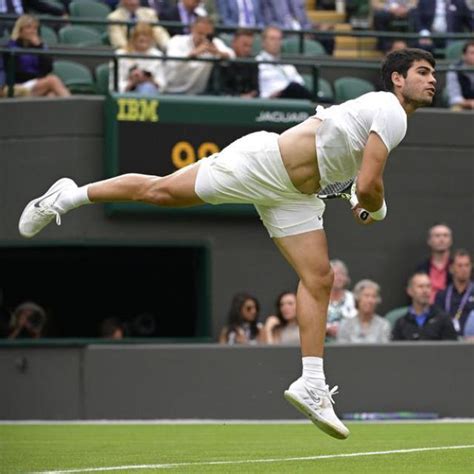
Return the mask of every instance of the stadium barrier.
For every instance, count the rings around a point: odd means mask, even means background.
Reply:
[[[3,388],[0,392],[0,420],[38,419],[42,420],[133,419],[246,419],[255,420],[284,419],[303,420],[302,416],[283,399],[283,391],[301,372],[300,350],[295,346],[245,347],[209,345],[144,345],[90,344],[78,342],[51,345],[27,342],[0,345],[0,370]],[[474,417],[474,380],[473,376],[474,343],[417,342],[380,345],[352,345],[330,346],[326,348],[325,367],[328,383],[340,385],[340,393],[335,396],[337,412],[341,415],[357,413],[393,413],[418,412],[419,416]]]

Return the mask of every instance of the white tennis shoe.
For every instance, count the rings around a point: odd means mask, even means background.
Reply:
[[[338,418],[334,411],[333,406],[334,402],[332,395],[337,394],[337,385],[331,389],[326,385],[324,389],[317,388],[315,389],[307,387],[301,377],[290,385],[290,387],[284,393],[285,399],[306,416],[319,428],[330,436],[340,439],[345,439],[349,436],[350,432],[347,428]]]
[[[41,196],[30,201],[25,208],[19,220],[19,232],[23,237],[30,238],[34,236],[38,233],[55,218],[57,225],[61,225],[61,215],[66,212],[57,205],[58,196],[65,190],[77,187],[76,183],[72,180],[68,178],[62,178],[57,181]]]

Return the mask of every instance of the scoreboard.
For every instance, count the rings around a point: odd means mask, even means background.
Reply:
[[[148,97],[116,94],[111,96],[106,100],[105,148],[106,176],[110,177],[125,173],[140,173],[164,176],[193,163],[202,158],[218,152],[233,141],[248,133],[260,130],[280,132],[308,118],[314,111],[310,102],[299,100],[268,100],[202,96],[165,96]],[[247,205],[224,205],[216,206],[208,205],[184,209],[168,209],[141,204],[111,203],[106,206],[108,213],[127,212],[148,212],[182,214],[218,214],[245,215],[254,213],[253,206]]]

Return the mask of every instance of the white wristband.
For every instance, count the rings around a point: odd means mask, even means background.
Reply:
[[[378,221],[383,220],[386,216],[387,212],[387,208],[385,200],[384,200],[382,205],[381,208],[376,211],[372,212],[369,212],[370,217],[374,220]]]

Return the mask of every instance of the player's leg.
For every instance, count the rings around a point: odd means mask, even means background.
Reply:
[[[274,238],[275,243],[300,278],[297,293],[297,317],[300,331],[301,349],[303,360],[303,376],[293,383],[285,393],[285,398],[308,417],[320,428],[328,434],[339,439],[345,439],[349,435],[349,431],[338,418],[334,412],[332,395],[336,392],[337,387],[330,391],[326,384],[323,366],[323,359],[327,312],[330,292],[333,280],[333,274],[329,261],[327,243],[325,232],[321,229],[281,238]]]
[[[45,194],[30,201],[20,217],[19,230],[24,237],[33,237],[54,219],[60,225],[62,215],[82,205],[99,202],[133,201],[171,207],[180,207],[198,205],[204,203],[194,191],[197,172],[200,165],[196,164],[183,169],[165,177],[135,174],[127,174],[79,187],[70,178],[62,178],[52,185]]]

